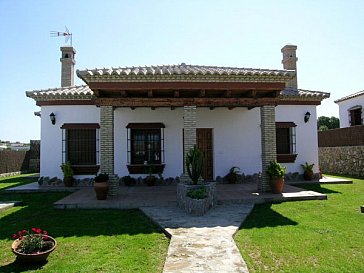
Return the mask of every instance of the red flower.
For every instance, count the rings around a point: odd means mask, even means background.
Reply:
[[[46,230],[43,230],[43,234],[46,235],[48,234]]]
[[[13,239],[17,239],[19,236],[17,234],[13,234],[12,237]]]

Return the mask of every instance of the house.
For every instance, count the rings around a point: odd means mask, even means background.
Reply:
[[[283,69],[279,70],[191,65],[187,64],[134,67],[124,67],[77,70],[77,76],[86,83],[81,86],[74,86],[75,48],[68,46],[61,47],[61,88],[27,91],[26,95],[34,100],[41,109],[41,176],[62,177],[60,166],[62,162],[70,161],[76,174],[80,177],[89,177],[99,172],[109,173],[111,180],[111,194],[116,194],[117,178],[129,174],[137,177],[150,171],[163,173],[163,177],[181,177],[182,182],[186,177],[184,170],[184,156],[196,144],[205,154],[203,178],[209,181],[225,175],[231,167],[238,166],[246,174],[262,174],[257,186],[260,191],[270,191],[269,180],[265,171],[269,162],[276,159],[284,164],[290,173],[302,173],[301,164],[307,161],[318,166],[318,156],[316,118],[316,107],[324,99],[329,97],[329,93],[297,89],[296,61],[296,45],[287,45],[282,48],[283,58]]]
[[[352,126],[363,125],[364,115],[363,106],[364,108],[364,90],[359,92],[346,96],[335,101],[339,106],[339,110],[340,128],[343,128]]]

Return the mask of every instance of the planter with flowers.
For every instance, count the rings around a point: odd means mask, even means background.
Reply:
[[[57,243],[55,239],[47,234],[47,231],[43,230],[39,228],[32,228],[31,231],[24,230],[18,231],[18,233],[12,235],[12,238],[16,240],[12,244],[12,249],[13,253],[17,256],[17,261],[24,263],[29,263],[42,262],[46,261],[50,253],[56,249]]]

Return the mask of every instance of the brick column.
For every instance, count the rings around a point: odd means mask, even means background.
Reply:
[[[183,116],[184,126],[184,136],[183,141],[184,141],[183,145],[184,149],[183,153],[184,157],[184,171],[181,177],[181,182],[186,183],[192,182],[190,178],[189,178],[185,164],[185,159],[188,152],[197,144],[196,139],[196,106],[184,106],[184,112]]]
[[[258,191],[262,192],[266,192],[271,191],[271,187],[269,182],[270,178],[266,173],[267,167],[272,160],[276,160],[276,138],[275,115],[275,106],[270,105],[260,107],[261,121],[261,136],[262,158],[262,176],[261,180],[258,184]]]
[[[101,106],[100,109],[100,172],[109,174],[109,196],[116,196],[118,191],[117,178],[114,173],[114,110],[112,106]]]

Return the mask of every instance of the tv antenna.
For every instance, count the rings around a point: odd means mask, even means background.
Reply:
[[[71,47],[72,45],[72,32],[71,34],[66,26],[65,27],[65,32],[61,32],[53,31],[50,32],[51,37],[57,37],[64,36],[65,38],[65,43],[67,44],[69,40],[70,42]]]

